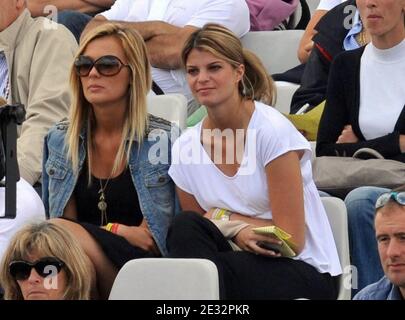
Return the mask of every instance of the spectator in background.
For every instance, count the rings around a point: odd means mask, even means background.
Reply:
[[[152,66],[152,77],[156,85],[154,89],[155,93],[183,93],[189,101],[188,115],[189,115],[200,106],[194,102],[186,81],[184,72],[181,68],[181,60],[180,56],[181,50],[188,36],[198,28],[209,22],[219,23],[230,29],[239,37],[248,32],[250,27],[249,18],[249,10],[245,0],[202,0],[198,1],[182,0],[163,1],[157,0],[117,0],[110,10],[103,12],[95,17],[88,25],[84,31],[108,21],[116,21],[125,22],[125,25],[138,31],[146,42],[148,53]]]
[[[6,252],[0,268],[0,280],[5,292],[4,298],[8,300],[86,300],[90,298],[91,284],[91,279],[94,275],[90,262],[77,241],[69,232],[56,225],[47,221],[40,223],[34,223],[26,226],[15,235]]]
[[[356,267],[357,281],[352,283],[357,285],[352,287],[352,297],[362,289],[368,285],[375,282],[382,277],[384,272],[380,263],[379,264],[378,248],[375,236],[374,225],[375,205],[377,200],[382,194],[390,191],[389,189],[376,187],[364,186],[355,189],[348,193],[344,200],[347,209],[350,252],[351,258],[351,264]]]
[[[301,63],[306,63],[312,50],[314,44],[312,38],[317,32],[315,27],[323,16],[330,10],[339,4],[347,0],[321,0],[316,10],[312,16],[310,21],[307,26],[303,35],[300,42],[297,54],[299,59]]]
[[[344,52],[337,56],[332,64],[329,79],[326,103],[319,127],[316,150],[318,156],[344,156],[351,157],[355,151],[365,147],[376,149],[384,158],[405,162],[405,83],[403,79],[405,72],[405,0],[357,0],[357,5],[363,24],[371,38],[371,43],[358,49]],[[347,196],[346,203],[348,210],[352,264],[357,267],[359,289],[381,277],[381,271],[379,265],[373,226],[373,210],[370,210],[370,199],[376,196],[375,188],[368,189],[355,190]],[[365,207],[364,204],[364,200],[368,203]]]
[[[116,24],[108,23],[92,30],[83,38],[71,72],[72,97],[73,101],[69,122],[62,122],[51,129],[45,140],[43,168],[43,199],[47,213],[52,217],[63,217],[52,221],[70,230],[80,242],[96,271],[97,290],[101,299],[107,299],[118,270],[129,260],[137,258],[166,255],[166,233],[175,211],[175,196],[174,185],[167,173],[170,161],[170,122],[147,114],[146,97],[151,85],[150,67],[144,41],[138,33],[132,29]],[[159,156],[151,149],[156,143],[157,137],[165,137],[163,147],[159,149]]]
[[[379,256],[384,270],[385,276],[377,282],[369,285],[360,291],[354,298],[354,300],[405,300],[405,204],[405,189],[401,188],[395,191],[382,194],[377,200],[375,207],[375,235],[377,240]]]
[[[98,13],[103,11],[109,9],[116,0],[71,0],[67,1],[49,0],[27,0],[28,7],[33,17],[45,16],[49,14],[50,5],[54,7],[60,11],[73,10],[77,12],[84,13],[93,16]]]
[[[65,25],[73,34],[78,42],[82,31],[93,16],[110,8],[115,1],[116,0],[71,0],[67,1],[51,0],[28,0],[28,7],[33,17],[43,16],[47,16],[52,19],[56,18],[58,23]],[[57,13],[56,17],[52,16]],[[54,12],[55,8],[58,11]]]
[[[17,143],[18,161],[21,176],[32,185],[39,181],[41,174],[43,140],[50,127],[67,116],[70,103],[68,83],[69,67],[72,63],[77,46],[76,42],[70,32],[63,25],[54,25],[46,18],[32,18],[26,6],[25,0],[0,0],[0,96],[4,96],[9,103],[23,103],[26,111],[26,119],[22,125]]]
[[[287,19],[296,9],[300,0],[245,0],[249,8],[250,16],[250,31],[261,31],[272,30],[276,27],[283,21]]]
[[[291,102],[290,113],[294,114],[298,112],[306,112],[317,106],[326,99],[326,93],[331,62],[342,51],[355,49],[366,44],[368,38],[357,13],[355,0],[348,0],[327,12],[320,20],[316,27],[317,32],[313,38],[314,47],[311,51],[308,59],[305,65],[299,65],[303,70],[302,75],[300,72],[297,83],[301,86],[295,91]],[[347,23],[353,21],[353,25]]]
[[[208,24],[192,34],[186,43],[182,56],[191,90],[199,102],[207,107],[208,115],[198,124],[184,133],[174,144],[172,154],[177,157],[168,171],[176,184],[183,213],[176,216],[167,238],[169,252],[172,257],[203,258],[212,260],[217,266],[220,278],[222,299],[290,299],[299,298],[322,299],[335,299],[337,295],[335,277],[341,273],[338,255],[328,220],[312,178],[311,165],[311,148],[308,142],[282,114],[263,102],[271,103],[274,90],[273,83],[259,59],[252,53],[243,48],[239,39],[227,29],[215,24]],[[290,234],[297,258],[281,257],[277,250],[277,240],[271,236],[259,235],[252,231],[254,227],[276,225]],[[223,233],[217,223],[223,221],[233,228]],[[226,148],[222,143],[226,134]],[[232,251],[236,244],[240,251]],[[232,240],[234,247],[230,245],[227,240]]]
[[[371,42],[367,45],[358,49],[341,53],[333,62],[330,73],[328,86],[326,104],[320,124],[317,140],[317,156],[344,156],[351,157],[359,148],[368,147],[376,150],[385,158],[405,162],[405,116],[403,112],[405,104],[405,82],[402,81],[405,68],[405,27],[404,22],[405,0],[357,0],[357,4],[361,18],[371,38]]]

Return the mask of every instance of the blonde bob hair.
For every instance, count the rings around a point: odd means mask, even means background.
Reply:
[[[182,51],[182,62],[185,69],[188,57],[192,49],[203,50],[209,52],[215,56],[225,61],[235,68],[241,65],[245,65],[245,72],[242,79],[239,83],[238,90],[241,97],[251,100],[257,100],[272,105],[275,99],[275,89],[273,80],[267,73],[261,61],[255,54],[248,50],[244,49],[239,38],[230,30],[218,24],[210,23],[192,33],[188,39]]]
[[[34,254],[42,257],[56,257],[64,262],[63,270],[65,271],[67,279],[67,286],[64,292],[63,299],[68,300],[87,300],[90,298],[91,282],[91,266],[90,261],[77,240],[65,229],[48,221],[38,223],[33,223],[26,226],[16,233],[6,251],[1,265],[0,278],[0,282],[5,292],[4,298],[8,300],[23,300],[23,295],[17,282],[11,275],[8,268],[9,264],[15,260],[27,260],[30,254]]]
[[[125,116],[125,121],[122,131],[122,138],[120,144],[114,163],[112,174],[116,173],[125,156],[127,164],[129,160],[129,151],[134,140],[142,142],[148,126],[147,104],[146,97],[151,88],[152,81],[151,74],[150,65],[145,44],[142,38],[137,31],[128,28],[116,23],[107,23],[89,31],[82,40],[75,59],[82,55],[88,44],[94,40],[102,37],[111,36],[115,37],[120,40],[130,69],[130,83],[128,89],[129,101]],[[69,160],[71,161],[74,172],[78,173],[80,133],[82,129],[86,127],[87,145],[87,154],[89,181],[91,176],[91,163],[92,129],[95,125],[95,119],[93,110],[89,102],[85,99],[80,78],[76,73],[74,66],[72,66],[70,74],[70,82],[72,93],[72,105],[70,111],[69,124],[66,137],[66,142]]]

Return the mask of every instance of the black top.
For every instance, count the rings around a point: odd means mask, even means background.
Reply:
[[[300,86],[294,94],[292,98],[290,113],[296,113],[303,105],[307,103],[312,107],[314,107],[326,99],[328,76],[332,60],[340,53],[344,51],[343,42],[349,30],[345,28],[345,22],[348,22],[353,12],[346,8],[351,5],[356,6],[355,0],[349,0],[332,9],[324,15],[315,27],[318,33],[313,37],[314,45],[303,72],[300,83]],[[308,108],[307,111],[311,110],[312,108]]]
[[[110,180],[105,188],[104,193],[106,198],[107,208],[107,222],[117,222],[125,225],[136,226],[141,224],[143,217],[140,209],[138,197],[129,169],[127,167],[120,175]],[[101,212],[98,208],[100,184],[100,180],[92,175],[92,182],[89,187],[88,180],[87,165],[84,165],[83,169],[80,174],[74,192],[74,196],[76,201],[77,215],[78,222],[86,222],[97,225],[101,225]],[[101,184],[105,187],[107,179],[101,179]]]
[[[405,162],[405,154],[401,153],[399,145],[399,134],[405,134],[405,105],[399,117],[392,133],[375,139],[366,140],[361,132],[359,124],[360,90],[360,73],[361,57],[364,51],[364,47],[358,49],[344,52],[337,56],[332,65],[329,78],[327,93],[327,99],[324,111],[320,122],[317,139],[316,156],[352,156],[358,149],[368,147],[376,150],[387,159],[391,159]],[[351,125],[354,133],[359,140],[357,143],[347,143],[335,144],[345,125]]]

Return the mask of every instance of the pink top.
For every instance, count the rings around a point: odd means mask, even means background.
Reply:
[[[299,0],[246,0],[250,13],[250,31],[259,31],[272,30],[284,20],[290,16],[294,12],[297,7]]]

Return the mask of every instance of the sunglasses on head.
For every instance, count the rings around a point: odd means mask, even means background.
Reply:
[[[24,280],[28,279],[31,273],[33,267],[39,275],[44,278],[50,275],[55,275],[55,269],[59,273],[64,265],[64,262],[54,257],[45,257],[33,262],[33,263],[21,260],[16,261],[12,261],[9,265],[9,271],[11,276],[17,280]]]
[[[93,67],[95,67],[98,73],[104,76],[113,76],[119,73],[123,67],[129,67],[129,64],[123,64],[119,58],[111,55],[102,56],[94,61],[88,56],[81,55],[75,60],[74,64],[76,72],[80,77],[84,77],[88,76]]]
[[[391,192],[384,193],[380,196],[379,196],[377,200],[375,205],[375,209],[378,209],[384,206],[392,199],[399,204],[403,206],[405,206],[405,192],[397,192],[393,191]]]

